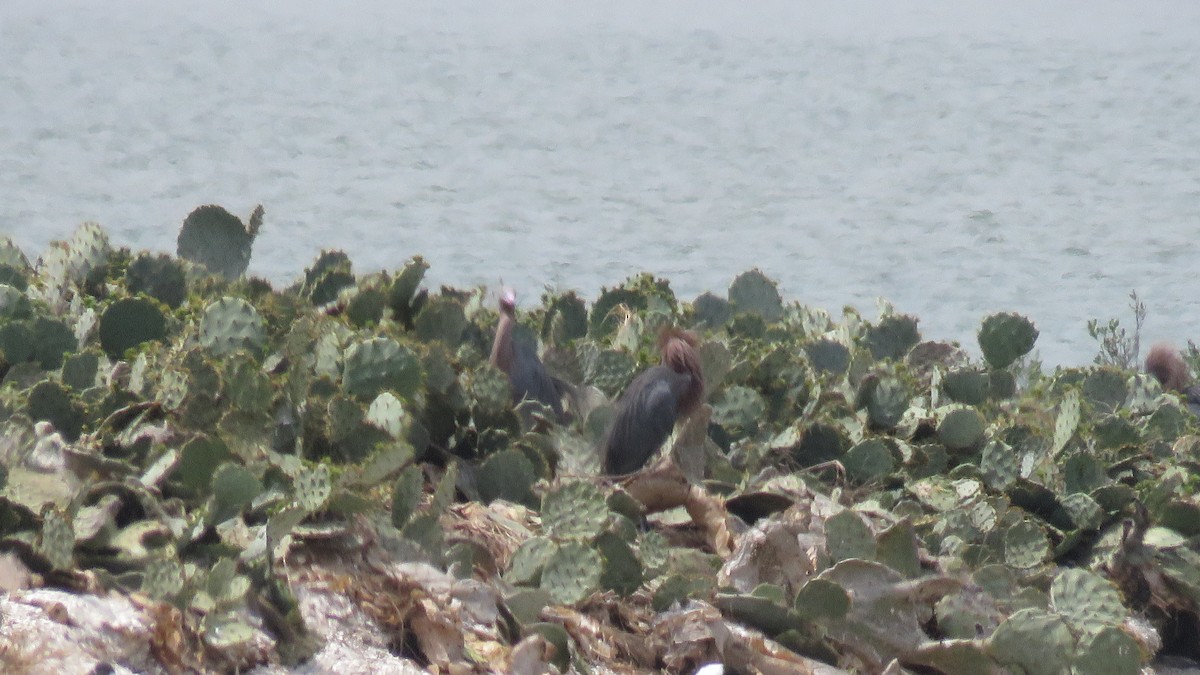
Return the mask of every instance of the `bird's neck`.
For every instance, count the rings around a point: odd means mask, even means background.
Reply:
[[[506,373],[510,373],[514,354],[512,335],[515,321],[514,317],[506,313],[502,313],[498,325],[489,361],[494,366]]]

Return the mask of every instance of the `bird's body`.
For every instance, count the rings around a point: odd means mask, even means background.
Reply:
[[[704,382],[695,348],[695,338],[683,331],[667,330],[659,340],[664,362],[639,374],[626,389],[618,401],[616,414],[601,443],[604,473],[619,475],[631,473],[641,468],[668,438],[678,420],[685,418],[701,404],[704,394]]]
[[[565,384],[550,375],[538,357],[536,343],[528,336],[516,330],[515,309],[515,295],[509,290],[502,297],[500,303],[500,317],[489,362],[508,375],[514,403],[526,399],[536,400],[551,408],[558,419],[563,417],[562,397]]]
[[[1172,391],[1182,394],[1188,407],[1193,413],[1200,415],[1200,385],[1193,382],[1186,363],[1174,347],[1164,342],[1153,345],[1147,357],[1145,366],[1147,371],[1156,378],[1165,390]]]

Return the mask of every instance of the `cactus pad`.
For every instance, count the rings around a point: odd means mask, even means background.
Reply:
[[[1116,588],[1106,579],[1090,571],[1075,568],[1062,570],[1055,578],[1050,589],[1052,606],[1078,634],[1094,635],[1104,628],[1121,624],[1128,613]]]
[[[1004,369],[1031,350],[1038,336],[1038,331],[1030,320],[1014,313],[997,313],[985,318],[978,333],[978,343],[989,366],[996,369]]]
[[[573,604],[582,600],[599,588],[603,567],[603,561],[599,552],[580,542],[567,542],[559,547],[547,560],[541,574],[540,587],[549,592],[555,601],[564,604]]]
[[[166,334],[166,319],[162,312],[154,302],[141,298],[126,298],[110,304],[100,317],[99,330],[100,343],[105,352],[112,358],[123,358],[127,351],[149,341],[162,341]]]
[[[347,392],[365,400],[374,398],[381,392],[391,390],[405,398],[414,396],[421,387],[421,371],[419,359],[412,351],[389,338],[379,337],[352,344],[344,351],[343,370],[343,386]]]
[[[220,356],[227,355],[242,349],[257,351],[265,345],[266,339],[264,322],[258,311],[246,300],[234,297],[224,297],[206,307],[199,327],[199,343],[214,354]]]
[[[541,513],[543,525],[550,536],[561,538],[579,538],[590,539],[596,536],[604,527],[610,514],[603,493],[590,482],[579,480],[567,483],[543,497]]]
[[[912,347],[920,341],[920,333],[917,327],[917,319],[907,315],[890,314],[881,318],[877,324],[868,328],[865,339],[873,358],[877,360],[891,359],[896,360],[902,359]]]
[[[199,207],[191,212],[183,222],[177,239],[177,255],[203,266],[212,274],[221,275],[228,279],[236,279],[243,274],[249,265],[252,245],[261,224],[263,211],[260,205],[254,210],[249,226],[220,206],[208,205]]]
[[[752,269],[737,276],[728,288],[728,298],[735,312],[756,314],[769,324],[781,319],[783,311],[782,300],[775,282],[757,269]]]

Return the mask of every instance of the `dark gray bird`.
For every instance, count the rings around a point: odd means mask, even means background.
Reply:
[[[616,475],[627,474],[639,470],[668,438],[677,421],[684,419],[701,405],[704,395],[704,382],[696,349],[696,338],[690,333],[676,329],[666,329],[660,334],[659,345],[662,356],[662,364],[651,368],[638,375],[625,390],[618,401],[616,414],[601,443],[604,473]]]
[[[1186,362],[1174,347],[1166,343],[1160,343],[1153,345],[1147,357],[1145,366],[1147,371],[1159,381],[1164,390],[1177,392],[1183,395],[1187,407],[1195,414],[1200,415],[1200,385],[1193,383]]]
[[[536,343],[529,335],[516,331],[515,308],[515,293],[510,289],[504,289],[499,302],[500,317],[489,362],[508,375],[514,403],[528,398],[542,403],[552,409],[557,419],[563,420],[562,395],[569,385],[549,375],[538,356]]]

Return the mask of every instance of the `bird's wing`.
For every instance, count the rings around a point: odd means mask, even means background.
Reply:
[[[1195,414],[1200,416],[1200,384],[1194,384],[1184,389],[1183,394],[1188,408]]]
[[[656,367],[644,373],[632,383],[619,404],[619,408],[603,444],[604,470],[611,474],[626,474],[640,469],[669,436],[674,426],[679,395],[691,375],[675,373],[668,368]]]
[[[557,417],[561,419],[563,411],[561,402],[562,396],[553,379],[546,370],[537,355],[536,347],[527,343],[517,343],[513,367],[510,376],[514,399],[530,398],[549,406]]]

